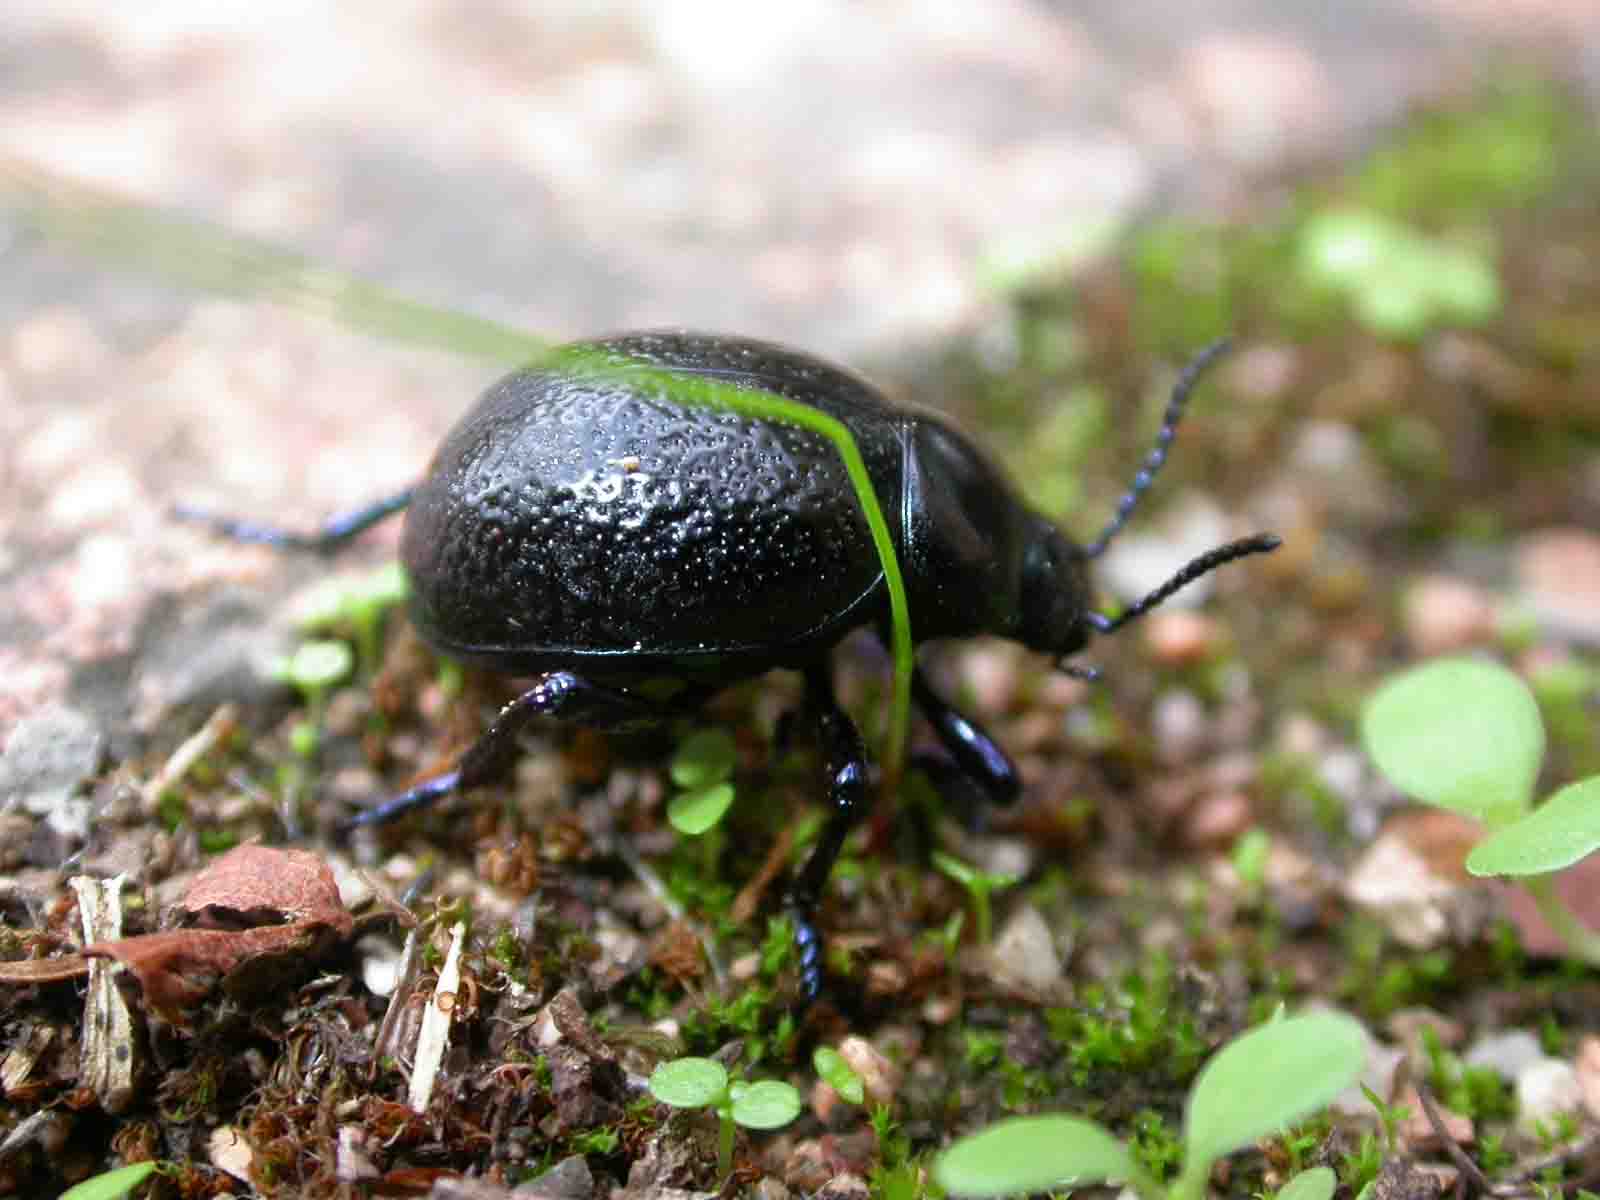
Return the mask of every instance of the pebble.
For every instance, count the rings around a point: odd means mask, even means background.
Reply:
[[[1194,693],[1186,689],[1173,689],[1160,694],[1153,707],[1150,720],[1160,757],[1166,764],[1175,765],[1194,759],[1204,746],[1207,734],[1206,708]]]
[[[1449,940],[1457,923],[1453,917],[1464,888],[1456,881],[1434,872],[1428,861],[1401,836],[1388,829],[1362,854],[1346,880],[1342,891],[1347,901],[1373,915],[1398,942],[1414,951],[1436,948]]]
[[[1580,1039],[1575,1060],[1575,1068],[1585,1107],[1591,1119],[1600,1120],[1600,1036],[1590,1034]]]
[[[1508,1080],[1517,1078],[1523,1070],[1545,1057],[1539,1038],[1526,1030],[1508,1030],[1482,1036],[1466,1049],[1462,1057],[1466,1066],[1489,1068]]]
[[[1404,599],[1404,624],[1407,637],[1418,656],[1429,657],[1455,652],[1492,641],[1496,634],[1497,614],[1493,598],[1476,586],[1451,576],[1432,574],[1423,577],[1410,588]]]
[[[900,1080],[900,1070],[869,1041],[858,1036],[850,1036],[840,1043],[838,1052],[845,1061],[861,1078],[868,1098],[878,1103],[889,1104],[894,1100]]]
[[[1515,554],[1516,574],[1520,592],[1537,619],[1560,635],[1592,645],[1600,645],[1600,535],[1578,527],[1547,529],[1524,537]]]
[[[1575,1068],[1568,1061],[1552,1058],[1541,1058],[1523,1068],[1517,1075],[1515,1085],[1518,1104],[1517,1127],[1524,1133],[1536,1136],[1538,1124],[1547,1125],[1557,1115],[1576,1111],[1584,1104],[1584,1094]]]
[[[1190,665],[1203,661],[1213,653],[1221,640],[1220,624],[1216,619],[1201,613],[1179,609],[1159,609],[1145,618],[1143,628],[1145,645],[1153,659],[1160,665],[1171,667]]]
[[[991,966],[997,979],[1007,985],[1042,996],[1053,993],[1063,982],[1063,970],[1050,928],[1036,907],[1025,903],[1015,910],[1002,928],[990,952]]]
[[[104,734],[97,720],[77,708],[52,704],[19,722],[13,729],[0,756],[0,797],[19,802],[32,814],[46,817],[53,831],[64,838],[86,840],[89,830],[89,802],[75,796],[82,784],[99,770],[104,750]]]
[[[1232,790],[1207,795],[1191,808],[1184,820],[1183,837],[1185,845],[1195,848],[1220,848],[1228,846],[1253,823],[1254,815],[1250,797],[1242,791]]]

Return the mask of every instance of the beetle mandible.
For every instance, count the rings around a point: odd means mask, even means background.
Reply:
[[[409,614],[421,636],[439,652],[501,673],[538,677],[448,770],[357,816],[351,824],[379,823],[450,793],[501,779],[516,758],[518,731],[541,716],[610,730],[651,726],[687,714],[723,686],[780,667],[804,672],[806,713],[817,726],[831,812],[817,844],[789,890],[804,1002],[822,989],[822,945],[813,914],[846,837],[868,804],[869,764],[860,732],[834,698],[827,655],[846,634],[863,625],[887,631],[885,574],[838,453],[821,435],[795,425],[676,401],[662,374],[708,378],[785,398],[835,417],[853,436],[892,534],[917,642],[987,633],[1015,640],[1081,674],[1064,660],[1223,563],[1279,545],[1271,534],[1231,542],[1193,560],[1161,586],[1116,616],[1093,609],[1088,567],[1124,525],[1164,462],[1190,391],[1227,343],[1210,345],[1183,370],[1174,387],[1155,445],[1100,536],[1081,547],[1025,502],[1003,473],[944,417],[892,403],[861,378],[800,352],[750,339],[676,331],[620,334],[565,349],[607,363],[607,370],[577,372],[546,364],[513,372],[488,389],[445,439],[420,484],[302,535],[232,518],[207,518],[219,531],[240,539],[328,552],[394,512],[407,509],[400,556],[409,579]],[[994,739],[944,701],[915,667],[911,695],[956,765],[996,803],[1010,802],[1020,790],[1016,769]]]

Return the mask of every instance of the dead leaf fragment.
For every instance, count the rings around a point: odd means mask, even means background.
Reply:
[[[269,917],[285,923],[302,922],[325,925],[345,938],[350,932],[354,921],[340,899],[333,873],[321,857],[309,851],[243,844],[217,859],[196,877],[182,904],[189,913],[200,916],[211,910],[235,914],[254,924],[263,924]]]
[[[182,905],[195,918],[217,925],[249,924],[247,928],[188,928],[86,945],[83,955],[117,959],[136,975],[151,1006],[170,1017],[197,1003],[220,980],[256,958],[311,952],[328,932],[345,939],[353,930],[353,918],[341,903],[331,871],[319,856],[302,850],[282,850],[247,843],[220,857],[196,878]]]

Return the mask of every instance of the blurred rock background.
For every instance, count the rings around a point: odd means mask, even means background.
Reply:
[[[1354,151],[1417,102],[1461,92],[1518,63],[1600,92],[1600,13],[1592,0],[1112,0],[877,3],[454,2],[112,5],[14,0],[0,9],[0,152],[295,249],[397,288],[558,338],[635,325],[683,324],[778,338],[864,367],[914,359],[953,332],[979,330],[999,306],[994,284],[1017,267],[1070,255],[1121,218],[1169,208],[1218,209],[1297,168]],[[38,241],[0,208],[0,738],[22,716],[60,702],[117,739],[177,703],[226,694],[243,678],[271,598],[323,568],[217,543],[167,516],[176,499],[303,524],[409,481],[493,368],[374,341],[289,312],[212,300]]]

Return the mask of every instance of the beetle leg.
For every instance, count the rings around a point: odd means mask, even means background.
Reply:
[[[345,828],[384,823],[414,809],[425,806],[451,793],[503,779],[520,754],[519,735],[536,718],[550,718],[578,725],[610,729],[645,728],[675,718],[704,699],[704,691],[697,689],[666,702],[652,701],[627,692],[598,685],[571,671],[550,673],[504,707],[484,733],[462,755],[455,766],[347,820]]]
[[[1015,765],[990,735],[943,700],[929,684],[918,666],[912,676],[913,697],[944,747],[955,760],[962,774],[978,783],[992,803],[1011,804],[1020,792],[1020,779]]]
[[[414,490],[410,487],[360,508],[330,517],[313,533],[300,533],[286,530],[247,519],[227,517],[184,506],[175,507],[172,514],[179,519],[207,524],[217,533],[237,541],[265,544],[284,549],[302,549],[324,554],[333,552],[364,531],[404,508],[410,503]]]
[[[789,892],[788,903],[794,925],[794,938],[800,961],[801,1003],[808,1004],[820,994],[823,976],[821,935],[814,923],[815,910],[847,836],[864,813],[868,791],[868,767],[864,743],[853,721],[838,705],[832,694],[831,681],[825,668],[815,666],[806,671],[807,706],[818,722],[819,739],[829,788],[830,813],[816,845]]]

